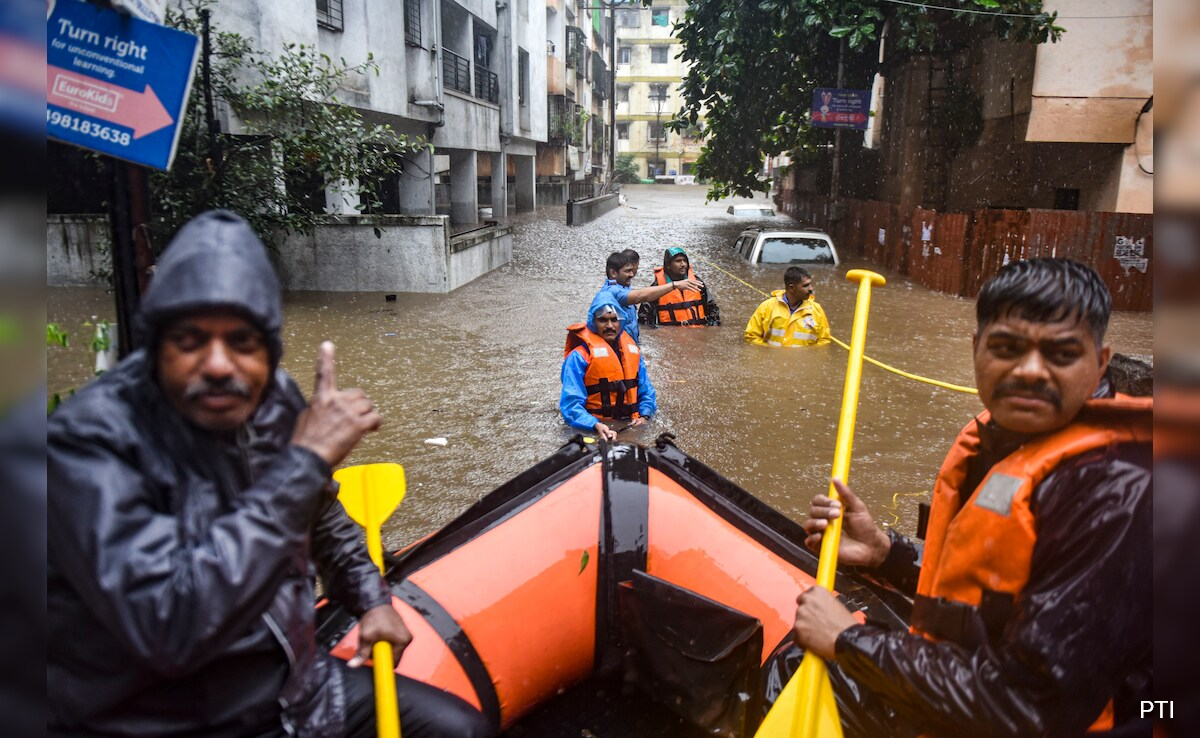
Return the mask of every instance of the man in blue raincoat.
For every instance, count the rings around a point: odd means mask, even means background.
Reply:
[[[594,432],[603,439],[615,441],[617,432],[613,427],[618,421],[634,426],[641,425],[657,410],[655,390],[650,382],[638,346],[624,329],[622,307],[608,291],[601,291],[594,299],[589,309],[587,323],[569,326],[561,372],[562,390],[560,400],[560,411],[567,424],[580,429]]]

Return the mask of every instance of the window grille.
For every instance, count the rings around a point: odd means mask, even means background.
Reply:
[[[343,0],[316,0],[316,12],[318,25],[333,31],[343,31]]]
[[[630,124],[627,122],[619,122],[617,125],[617,136],[619,140],[629,140],[629,132]]]
[[[420,6],[420,0],[405,0],[405,43],[412,46],[422,47],[422,28]]]

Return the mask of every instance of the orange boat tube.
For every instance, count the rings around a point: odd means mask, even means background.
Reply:
[[[479,708],[500,729],[507,729],[531,711],[599,672],[632,671],[643,687],[709,734],[740,734],[758,723],[757,708],[768,698],[770,662],[788,649],[797,593],[815,583],[816,557],[804,547],[801,527],[677,448],[666,433],[652,449],[626,444],[589,444],[579,436],[545,460],[493,491],[441,530],[392,557],[388,574],[396,606],[414,636],[397,672],[448,690]],[[907,604],[899,595],[839,574],[838,595],[852,609],[903,626]],[[319,610],[319,637],[334,655],[347,659],[357,647],[357,625],[349,614],[330,604]]]

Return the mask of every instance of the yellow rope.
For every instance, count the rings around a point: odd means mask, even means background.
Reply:
[[[864,360],[880,368],[906,378],[950,390],[964,393],[977,394],[977,389],[970,387],[952,384],[910,373],[883,363],[868,356],[864,356]],[[751,289],[769,298],[770,294],[739,278],[716,264],[712,261],[698,256],[694,257],[698,259]],[[844,349],[849,350],[849,346],[831,335],[832,341]],[[676,246],[680,245],[672,242]]]

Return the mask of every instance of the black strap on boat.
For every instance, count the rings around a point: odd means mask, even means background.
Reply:
[[[602,460],[602,503],[598,555],[596,630],[596,668],[601,673],[620,665],[622,657],[620,634],[617,586],[623,581],[630,580],[635,570],[646,571],[648,546],[649,469],[645,450],[639,446],[609,446]]]
[[[491,677],[479,654],[466,634],[439,602],[417,585],[406,579],[393,589],[393,593],[423,616],[443,640],[463,669],[479,700],[482,712],[492,725],[494,730],[499,732],[501,715],[499,700]]]

